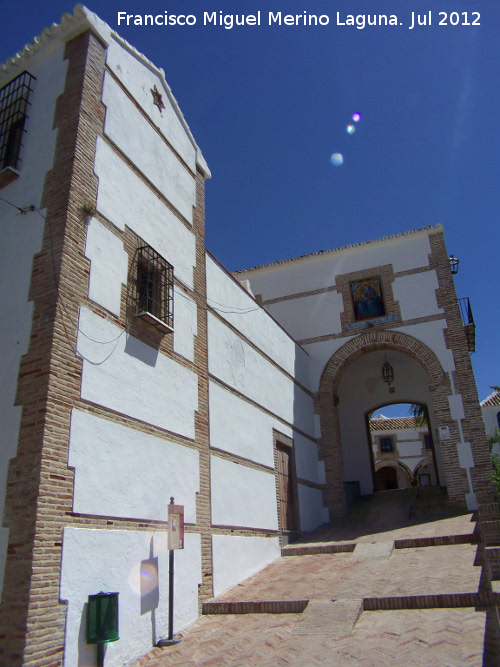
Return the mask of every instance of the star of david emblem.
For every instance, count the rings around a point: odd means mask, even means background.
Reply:
[[[155,85],[153,89],[150,89],[153,97],[153,104],[158,107],[159,111],[161,112],[165,107],[164,103],[163,102],[161,93],[157,90],[156,85]]]

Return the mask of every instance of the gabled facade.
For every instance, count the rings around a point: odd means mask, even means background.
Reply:
[[[373,411],[389,403],[414,403],[427,407],[439,484],[447,486],[450,503],[475,508],[474,487],[488,482],[490,464],[472,371],[466,334],[468,325],[462,319],[453,281],[442,227],[438,225],[375,241],[254,268],[237,274],[269,312],[284,325],[309,355],[309,371],[315,398],[315,413],[319,422],[319,457],[325,464],[326,481],[323,495],[330,517],[342,516],[345,506],[344,482],[359,481],[362,495],[374,491],[374,473],[371,459],[367,420]],[[393,380],[384,381],[383,367],[387,363],[393,368]]]
[[[168,626],[168,588],[167,507],[172,497],[185,508],[185,549],[176,553],[175,632],[196,619],[203,603],[279,557],[281,543],[345,513],[345,482],[358,481],[363,493],[374,492],[365,415],[389,401],[380,370],[386,356],[395,369],[395,400],[428,405],[440,480],[456,507],[475,507],[475,489],[488,483],[489,459],[466,342],[440,226],[230,276],[205,249],[204,188],[210,172],[161,71],[86,9],[79,7],[0,69],[0,111],[19,103],[0,130],[1,227],[2,323],[0,343],[5,366],[0,398],[2,419],[0,503],[3,594],[0,615],[0,664],[10,667],[23,664],[76,666],[95,663],[95,646],[86,643],[86,612],[89,594],[119,592],[120,640],[107,646],[106,665],[118,667],[147,652]]]

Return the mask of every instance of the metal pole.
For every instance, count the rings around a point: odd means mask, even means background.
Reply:
[[[168,639],[172,641],[173,635],[173,627],[174,605],[174,550],[170,550],[169,553],[169,630]]]
[[[170,548],[169,553],[169,610],[168,633],[168,638],[159,640],[156,646],[162,647],[167,646],[181,642],[181,637],[174,638],[173,635],[174,609],[174,550]],[[170,504],[174,505],[174,497],[170,497]]]
[[[103,642],[98,642],[97,645],[97,667],[104,667],[104,649],[105,643]]]

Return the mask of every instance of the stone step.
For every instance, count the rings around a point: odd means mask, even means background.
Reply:
[[[327,610],[332,619],[338,614],[346,614],[348,609],[357,610],[355,615],[357,619],[362,611],[408,610],[445,608],[482,607],[492,604],[491,595],[486,591],[472,591],[468,592],[386,597],[381,596],[352,599],[348,598],[312,600],[282,600],[235,602],[222,602],[210,601],[202,604],[202,615],[278,614],[304,614],[309,608],[315,612],[320,609]],[[329,606],[333,603],[339,603],[336,610]],[[350,607],[350,602],[355,602],[354,607]]]
[[[481,521],[479,528],[483,536],[484,541],[487,546],[495,546],[500,545],[500,520],[496,519],[489,519],[491,520]]]
[[[498,503],[499,501],[498,493],[493,489],[488,489],[484,490],[476,490],[476,497],[478,505],[485,504],[494,503]]]
[[[405,549],[421,547],[434,547],[447,545],[470,544],[478,544],[481,538],[479,533],[475,532],[465,534],[449,535],[396,539],[394,542],[394,549]],[[340,543],[330,542],[332,543],[299,545],[289,545],[282,548],[281,553],[282,557],[293,556],[303,556],[317,554],[328,554],[353,552],[360,543],[353,542],[345,543]]]
[[[292,631],[294,635],[328,635],[334,637],[341,637],[351,633],[363,610],[363,603],[361,599],[349,600],[329,600],[322,599],[318,600],[311,600],[304,611],[301,618],[294,626]]]
[[[489,503],[482,503],[478,505],[478,512],[480,519],[500,519],[500,504],[497,502],[493,502]]]
[[[302,613],[308,604],[309,600],[264,600],[260,601],[223,602],[209,601],[202,604],[202,615],[215,615],[220,614],[224,615],[245,614],[282,614],[289,613],[293,614]]]
[[[491,579],[496,581],[500,580],[500,547],[486,547],[485,554],[487,562],[489,569]]]

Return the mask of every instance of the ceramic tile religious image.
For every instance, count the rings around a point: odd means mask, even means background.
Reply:
[[[358,281],[350,282],[351,291],[354,307],[355,321],[365,320],[385,315],[385,309],[382,297],[380,282],[380,278],[371,278]]]

